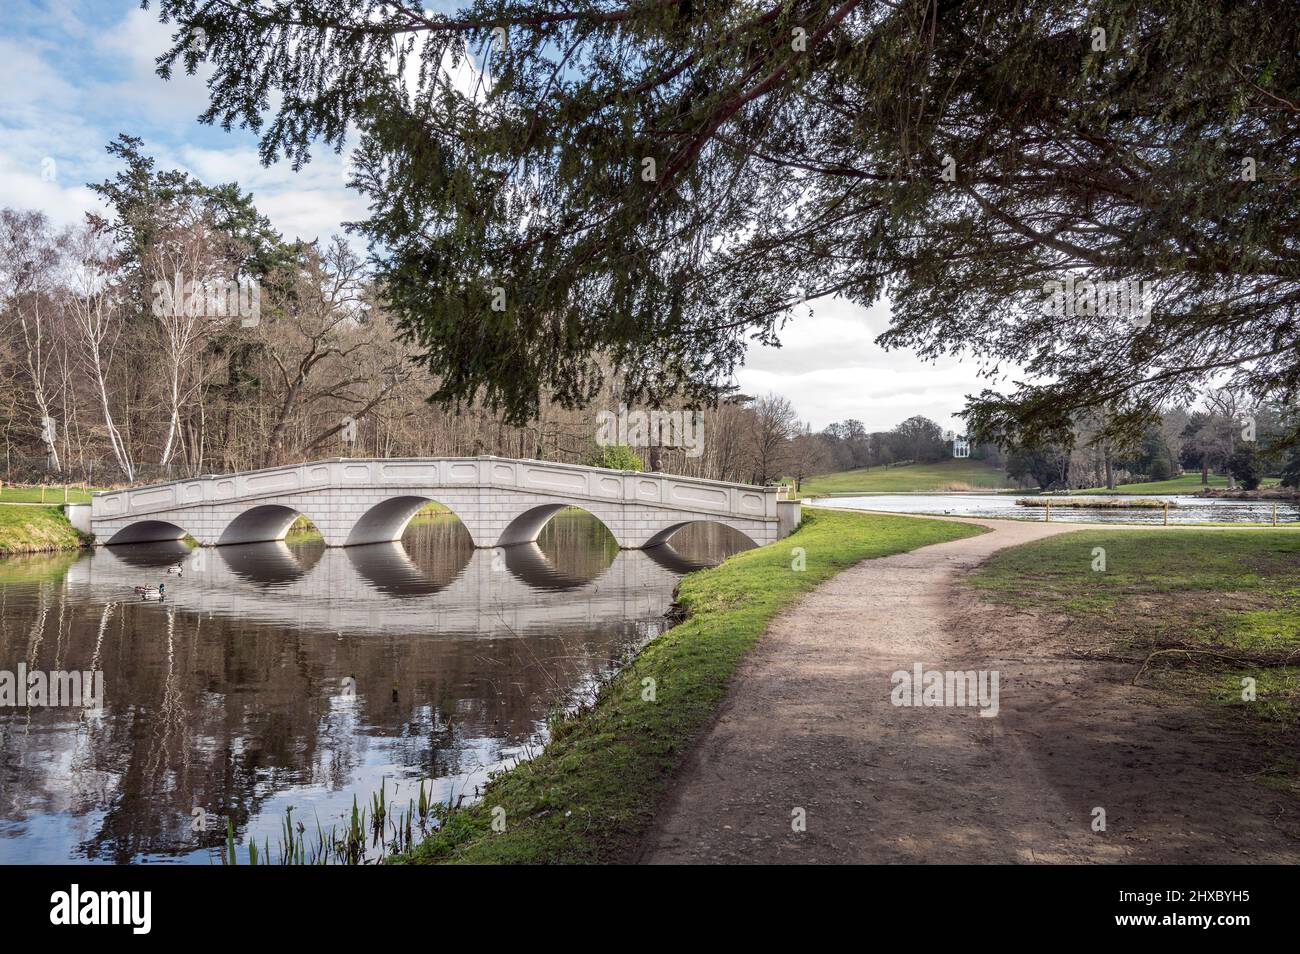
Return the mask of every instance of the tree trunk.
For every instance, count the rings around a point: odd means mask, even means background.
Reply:
[[[281,462],[285,432],[289,421],[297,405],[301,391],[300,384],[294,384],[289,387],[283,400],[273,428],[268,440],[262,463],[263,467],[277,466]]]

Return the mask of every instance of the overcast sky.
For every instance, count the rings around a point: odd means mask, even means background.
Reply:
[[[0,206],[40,209],[61,225],[80,221],[85,210],[102,208],[84,183],[106,179],[118,170],[103,149],[120,131],[141,137],[161,168],[181,168],[208,183],[235,181],[253,194],[258,207],[285,236],[312,239],[340,232],[343,221],[365,217],[365,202],[345,187],[344,157],[321,149],[298,174],[283,163],[262,167],[252,134],[202,126],[195,118],[207,106],[203,78],[180,75],[165,83],[154,74],[154,58],[167,46],[171,32],[134,0],[1,0],[0,11]],[[858,418],[871,430],[887,429],[915,412],[932,418],[945,428],[961,429],[953,414],[962,407],[964,396],[985,387],[974,363],[922,363],[910,352],[885,352],[872,341],[888,325],[887,305],[866,309],[832,300],[795,316],[781,332],[782,348],[752,348],[737,381],[745,393],[777,392],[790,398],[802,418],[818,429],[835,420]]]
[[[952,416],[963,407],[965,394],[977,394],[992,383],[978,374],[978,363],[948,359],[935,363],[922,362],[911,350],[886,351],[873,340],[888,327],[889,314],[887,302],[867,309],[836,298],[804,308],[781,329],[782,348],[751,347],[745,367],[737,377],[745,393],[779,392],[789,398],[804,419],[817,430],[832,422],[856,417],[870,430],[886,430],[912,414],[921,414],[939,423],[946,430],[962,431],[962,421]]]

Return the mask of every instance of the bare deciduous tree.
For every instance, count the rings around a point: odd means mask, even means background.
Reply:
[[[31,387],[32,398],[40,421],[41,438],[46,447],[52,470],[61,470],[53,405],[54,376],[63,342],[54,327],[56,316],[50,297],[55,289],[59,254],[58,243],[45,216],[38,212],[21,212],[5,209],[0,212],[0,306],[17,321],[22,343],[22,364]]]
[[[752,480],[758,484],[766,484],[781,476],[781,471],[785,464],[789,441],[798,431],[798,417],[790,401],[786,398],[774,393],[770,393],[755,400],[752,405],[753,415],[749,444]]]
[[[108,444],[118,466],[128,480],[134,480],[135,466],[130,447],[117,426],[109,393],[109,377],[124,327],[118,299],[112,287],[111,242],[102,230],[89,225],[74,233],[69,239],[65,265],[65,305],[70,324],[78,334],[83,368],[98,403]]]

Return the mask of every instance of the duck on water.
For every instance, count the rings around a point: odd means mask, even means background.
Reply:
[[[146,601],[156,596],[158,601],[161,602],[165,599],[165,584],[161,583],[157,586],[141,585],[133,586],[133,592],[141,597],[141,601]]]

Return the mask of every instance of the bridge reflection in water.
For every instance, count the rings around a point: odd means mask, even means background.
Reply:
[[[471,796],[489,772],[540,747],[551,708],[586,696],[646,639],[660,632],[679,575],[744,547],[721,528],[688,528],[676,549],[620,550],[596,520],[561,513],[536,544],[476,550],[453,518],[412,527],[403,542],[333,550],[313,542],[253,544],[192,552],[178,542],[98,550],[71,563],[50,561],[46,580],[25,561],[20,583],[0,583],[0,669],[103,669],[107,703],[96,715],[65,709],[0,709],[0,862],[175,860],[206,863],[224,839],[225,817],[231,817],[241,844],[251,835],[274,845],[288,805],[309,828],[338,823],[384,781],[389,795],[404,807],[418,779],[433,779],[435,797]],[[131,587],[166,582],[165,602],[141,602]],[[191,831],[196,806],[220,821],[204,832]]]
[[[181,542],[153,543],[105,550],[70,567],[66,580],[77,594],[100,600],[120,599],[136,585],[166,583],[165,606],[182,611],[273,624],[286,624],[341,633],[425,634],[432,631],[477,632],[585,624],[614,619],[638,619],[664,615],[678,575],[708,564],[684,557],[669,545],[638,551],[609,548],[561,546],[552,557],[538,542],[491,549],[477,549],[465,539],[445,532],[436,536],[418,535],[413,544],[383,543],[340,549],[313,544],[257,543],[194,551]],[[437,601],[404,602],[412,597],[445,596]]]

